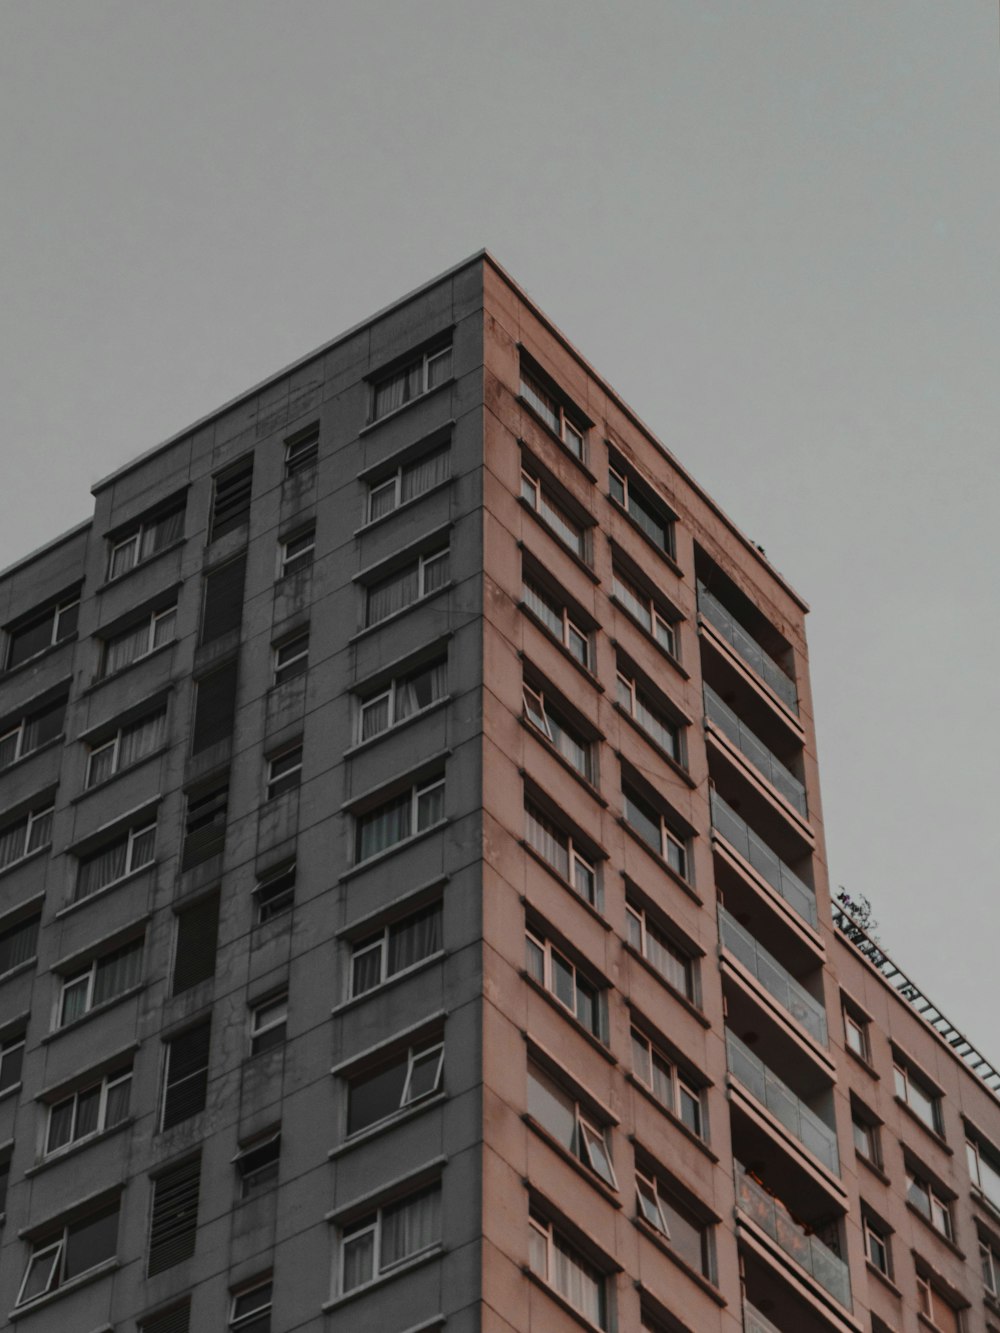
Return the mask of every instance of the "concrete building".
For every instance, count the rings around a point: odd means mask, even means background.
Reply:
[[[120,1333],[521,1332],[870,1333],[1000,1329],[1000,1079],[848,917],[830,910],[801,598],[493,260],[480,253],[97,484],[93,518],[0,574],[0,1155],[6,1199],[0,1247],[0,1310],[23,1333]]]

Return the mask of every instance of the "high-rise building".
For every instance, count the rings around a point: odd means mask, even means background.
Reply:
[[[480,253],[98,483],[93,518],[0,574],[0,1178],[7,1193],[0,1248],[0,1309],[23,1333],[431,1333],[579,1333],[580,1328],[668,1333],[983,1333],[1000,1328],[1000,1078],[846,913],[830,911],[802,600],[498,265]]]

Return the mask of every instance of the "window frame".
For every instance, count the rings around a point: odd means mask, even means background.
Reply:
[[[386,799],[355,815],[354,844],[354,865],[362,865],[438,825],[445,823],[447,818],[444,812],[444,795],[446,775],[442,773],[405,788],[394,796]],[[368,826],[362,822],[393,805],[404,795],[409,797],[406,834],[393,841],[361,856],[363,829]],[[441,803],[442,814],[424,825],[420,824],[421,801],[439,788],[442,792]]]
[[[20,1085],[23,1066],[23,1059],[26,1047],[26,1029],[21,1028],[0,1040],[0,1093]],[[12,1062],[15,1067],[15,1073],[13,1078],[8,1078],[4,1071]]]
[[[676,537],[675,533],[676,517],[663,503],[666,518],[655,512],[660,503],[647,501],[643,492],[646,488],[639,482],[634,488],[631,475],[626,465],[613,458],[609,458],[609,497],[643,533],[652,544],[672,561],[676,561]],[[644,523],[634,514],[633,505],[652,523],[663,528],[665,536],[665,542],[657,542]],[[616,494],[615,482],[621,491],[621,495]],[[633,497],[633,488],[638,493]]]
[[[588,432],[590,427],[580,424],[583,415],[575,408],[568,409],[561,392],[549,388],[543,375],[528,366],[522,357],[519,367],[519,398],[562,444],[572,456],[582,463],[586,462]]]
[[[354,1072],[347,1079],[347,1107],[345,1117],[345,1141],[353,1140],[393,1121],[414,1106],[429,1100],[443,1092],[445,1040],[443,1035],[437,1035],[399,1049],[375,1063]],[[391,1069],[396,1069],[406,1064],[397,1105],[385,1113],[355,1129],[346,1129],[350,1118],[350,1098],[354,1088]],[[435,1064],[432,1081],[427,1089],[414,1095],[412,1090],[415,1067],[433,1061]]]
[[[254,1279],[231,1292],[227,1325],[228,1329],[237,1331],[245,1327],[253,1320],[262,1318],[266,1314],[269,1319],[273,1309],[273,1279],[269,1277],[263,1280]],[[238,1303],[243,1298],[266,1289],[268,1294],[266,1302],[242,1311],[238,1310]]]
[[[680,766],[686,767],[682,724],[669,716],[660,708],[653,704],[648,691],[641,685],[635,676],[630,676],[625,668],[619,665],[616,671],[616,702],[648,739]],[[662,734],[662,738],[644,723],[642,713],[647,714]],[[627,705],[623,699],[623,693],[629,697]]]
[[[20,909],[16,909],[0,922],[0,947],[8,942],[30,937],[30,952],[18,961],[3,965],[3,955],[0,951],[0,980],[37,960],[38,943],[42,913],[41,907],[37,905],[30,910],[26,910],[28,905],[24,904]],[[8,924],[4,924],[13,914],[19,912],[17,919]],[[16,956],[16,949],[12,947],[11,957]]]
[[[170,1034],[161,1039],[164,1050],[163,1082],[157,1115],[158,1133],[165,1133],[203,1112],[207,1103],[207,1091],[211,1061],[212,1021],[209,1017]],[[207,1030],[207,1039],[203,1064],[175,1078],[172,1071],[176,1043],[202,1030]],[[184,1084],[191,1084],[196,1079],[203,1080],[205,1100],[198,1109],[172,1121],[169,1125],[165,1124],[171,1091]]]
[[[371,994],[389,981],[403,975],[443,952],[443,899],[440,897],[407,914],[391,919],[375,932],[360,936],[351,942],[351,957],[348,969],[349,999]],[[389,960],[393,932],[432,912],[436,912],[439,917],[441,941],[436,948],[403,967],[389,972]],[[379,978],[374,984],[358,990],[355,966],[357,960],[377,950],[379,954]]]
[[[41,1156],[46,1159],[69,1151],[89,1139],[95,1138],[107,1131],[127,1122],[131,1115],[130,1109],[133,1068],[131,1064],[126,1068],[120,1068],[109,1072],[95,1082],[83,1084],[57,1101],[46,1102],[46,1118],[43,1150]],[[79,1098],[92,1091],[98,1089],[98,1108],[95,1128],[77,1134],[79,1115]],[[51,1146],[54,1113],[68,1102],[73,1102],[69,1137],[62,1143]],[[108,1124],[107,1119],[109,1103],[112,1091],[124,1085],[128,1087],[123,1116]]]
[[[162,648],[176,642],[176,620],[178,607],[175,603],[150,613],[109,637],[102,637],[100,641],[102,645],[100,679],[105,679],[127,669]],[[147,628],[146,646],[126,661],[112,668],[107,665],[113,645],[132,637],[141,625]],[[171,637],[158,639],[159,627],[165,622],[170,623]]]
[[[605,1005],[602,986],[584,976],[580,968],[546,936],[529,924],[526,928],[527,957],[526,974],[561,1006],[583,1028],[603,1044],[607,1046]],[[557,956],[560,965],[571,978],[573,989],[574,1005],[570,1006],[558,992],[554,967],[553,955]],[[584,999],[592,1015],[591,1022],[580,1016],[580,1003],[581,981]],[[532,969],[531,961],[534,956],[531,949],[542,956],[542,975],[538,976]]]
[[[15,1302],[15,1308],[27,1308],[40,1302],[54,1292],[117,1258],[121,1210],[121,1194],[110,1201],[105,1201],[70,1221],[64,1221],[31,1241],[31,1249]],[[67,1276],[65,1270],[69,1245],[73,1231],[100,1221],[113,1214],[116,1220],[114,1245],[111,1251],[77,1273]],[[24,1296],[29,1280],[38,1262],[51,1256],[48,1276],[43,1287],[32,1296]]]
[[[20,852],[7,861],[0,863],[0,871],[5,871],[52,845],[52,829],[55,807],[53,802],[30,810],[23,815],[0,828],[0,842],[4,841],[8,834],[13,834],[14,830],[23,826],[23,838]],[[35,833],[39,826],[43,828],[42,835]],[[41,835],[44,841],[35,840]]]
[[[141,961],[145,948],[145,935],[140,935],[113,948],[94,956],[86,966],[74,972],[60,974],[60,984],[53,1031],[60,1031],[89,1015],[96,1009],[111,1005],[141,985],[142,981],[134,982],[120,991],[107,996],[95,1005],[94,997],[98,973],[102,965],[129,953],[138,954],[140,961],[139,973],[141,974]],[[85,1001],[79,1013],[70,1018],[65,1018],[67,993],[83,982]]]
[[[943,1326],[937,1323],[935,1306],[938,1302],[947,1307],[954,1317],[954,1327],[963,1331],[966,1327],[966,1321],[963,1316],[963,1311],[951,1303],[946,1296],[939,1291],[931,1280],[918,1270],[916,1274],[916,1282],[918,1294],[918,1309],[932,1327],[939,1330]]]
[[[411,669],[394,676],[385,686],[369,694],[356,694],[356,719],[354,733],[356,745],[366,744],[439,704],[448,694],[447,666],[448,658],[446,654],[434,657]],[[443,669],[441,677],[442,693],[433,697],[429,702],[399,716],[400,691],[418,677],[426,675],[433,677],[439,668]],[[366,735],[365,726],[367,712],[383,701],[387,702],[386,716],[388,720],[384,726]]]
[[[893,1077],[895,1097],[907,1106],[917,1119],[939,1138],[943,1137],[943,1124],[941,1102],[941,1094],[922,1078],[919,1074],[915,1074],[906,1060],[894,1052],[893,1059]],[[926,1101],[931,1110],[929,1119],[918,1108],[921,1098]],[[917,1094],[916,1105],[911,1096],[911,1088]]]
[[[453,343],[450,333],[447,341],[435,340],[430,346],[398,363],[394,369],[379,373],[369,378],[371,393],[368,425],[374,424],[417,401],[454,378],[453,367]],[[404,384],[404,395],[400,403],[379,411],[379,395],[387,386],[401,379]],[[419,374],[420,386],[413,392],[409,391],[408,377],[415,372]],[[443,374],[439,375],[431,368],[447,356],[447,365]]]
[[[306,673],[308,669],[310,627],[307,626],[275,642],[272,646],[273,683],[275,687]],[[292,650],[290,655],[282,656]]]
[[[5,771],[34,753],[65,735],[65,716],[68,703],[68,695],[57,695],[46,705],[36,705],[20,715],[15,725],[0,733],[0,756],[4,745],[12,737],[16,737],[12,757],[6,761],[0,760],[0,772]],[[34,742],[26,741],[32,726],[38,719],[55,711],[57,707],[62,707],[62,718],[57,732],[43,740]],[[24,747],[30,743],[30,748]]]
[[[852,1103],[851,1108],[852,1138],[856,1154],[869,1164],[881,1171],[882,1162],[879,1125]],[[859,1143],[859,1138],[863,1139],[870,1152],[863,1151]]]
[[[972,1186],[996,1212],[1000,1214],[1000,1165],[994,1165],[994,1161],[1000,1163],[1000,1156],[986,1140],[985,1147],[980,1135],[974,1133],[967,1127],[965,1136],[966,1146],[966,1160]],[[990,1174],[996,1177],[995,1196],[983,1183],[984,1172],[983,1168],[984,1162]]]
[[[689,886],[693,886],[691,875],[693,863],[689,836],[680,836],[657,805],[651,802],[626,778],[621,785],[623,804],[623,819],[628,828],[673,871],[676,876]],[[642,831],[641,825],[629,818],[628,810],[630,806],[645,814],[643,807],[648,809],[646,816],[651,824],[653,815],[659,827],[659,846],[654,848]]]
[[[279,540],[279,579],[288,578],[311,567],[314,560],[316,545],[316,524],[312,523]]]
[[[633,1021],[630,1025],[630,1044],[633,1078],[660,1105],[702,1142],[708,1144],[708,1120],[704,1085],[700,1084],[680,1067],[677,1061]],[[659,1062],[661,1078],[669,1085],[669,1100],[664,1100],[659,1094],[654,1073]],[[638,1046],[644,1046],[649,1072],[648,1080],[637,1066],[636,1051]],[[684,1110],[689,1106],[693,1109],[690,1117]]]
[[[641,586],[616,563],[612,569],[612,598],[655,643],[675,661],[680,662],[680,640],[676,626],[681,622],[681,616],[669,621],[658,607],[655,595],[643,590]]]
[[[287,1040],[287,1032],[289,1001],[288,992],[286,990],[251,1002],[249,1009],[249,1058],[264,1054],[285,1044]],[[278,1016],[264,1017],[276,1010]]]
[[[167,722],[167,705],[163,703],[155,709],[141,715],[129,722],[121,724],[109,738],[92,745],[88,744],[88,751],[84,785],[85,791],[95,787],[140,763],[164,747]],[[132,760],[123,767],[120,761],[122,742],[126,735],[140,730],[161,718],[164,735],[153,749]],[[113,751],[111,768],[104,776],[95,779],[92,775],[94,758],[110,747]]]
[[[594,670],[594,646],[591,632],[583,630],[573,617],[568,604],[555,602],[551,593],[532,575],[522,572],[522,603],[537,622],[556,642],[560,644],[583,669],[592,675]],[[559,621],[561,628],[558,634],[548,619],[536,610],[534,603],[540,603],[548,613],[552,621]],[[574,636],[581,646],[581,652],[575,651],[573,646]]]
[[[594,743],[573,724],[567,721],[561,707],[551,707],[545,686],[532,684],[526,676],[522,681],[522,715],[534,731],[541,735],[556,752],[582,778],[591,785],[595,785]],[[572,754],[559,743],[558,735],[563,735],[568,739],[570,751],[577,750],[581,752],[581,762],[577,763]],[[534,707],[529,703],[529,695]]]
[[[1000,1247],[995,1247],[993,1242],[987,1238],[980,1232],[978,1236],[978,1247],[983,1285],[986,1292],[994,1301],[1000,1299]]]
[[[434,595],[446,587],[451,581],[450,559],[451,547],[449,542],[442,546],[438,546],[397,567],[388,574],[365,585],[365,605],[364,628],[369,629],[384,623],[391,618],[408,610],[426,598]],[[416,592],[413,598],[374,620],[371,617],[371,606],[372,592],[387,586],[392,580],[399,581],[415,570],[417,578]],[[445,568],[444,577],[432,587],[428,587],[428,570],[439,564],[443,564]]]
[[[581,560],[589,564],[588,541],[588,529],[586,525],[574,518],[567,508],[555,498],[551,488],[522,461],[520,472],[520,498],[563,545]]]
[[[866,1064],[871,1065],[871,1056],[869,1034],[870,1024],[868,1020],[861,1019],[848,1003],[844,1002],[842,1006],[842,1015],[844,1027],[846,1049]]]
[[[77,870],[74,885],[74,902],[83,902],[103,892],[156,863],[157,822],[155,818],[151,822],[140,824],[129,828],[124,836],[108,840],[89,853],[77,857]],[[125,859],[122,873],[91,888],[85,893],[80,892],[83,879],[83,869],[122,844],[125,846]],[[136,863],[136,848],[148,835],[152,835],[149,842],[149,859]]]
[[[281,1127],[277,1126],[262,1132],[243,1142],[233,1160],[240,1182],[240,1201],[245,1200],[263,1191],[270,1185],[277,1183],[280,1169]],[[250,1165],[260,1154],[265,1154],[257,1165]]]
[[[167,502],[151,513],[142,516],[115,536],[106,538],[108,556],[105,577],[107,583],[115,582],[164,551],[184,540],[184,522],[186,515],[186,494],[179,501]],[[176,516],[180,517],[180,533],[147,548],[147,537],[155,535],[162,525]],[[121,569],[115,568],[117,554],[131,545],[136,553],[131,562]]]
[[[255,925],[261,926],[290,910],[294,905],[297,865],[294,861],[259,875],[253,889]],[[279,906],[275,907],[268,901],[266,915],[264,899],[265,891],[269,888],[273,890],[276,885],[280,891],[274,895],[279,898]],[[282,900],[282,894],[287,894],[287,901]]]
[[[78,590],[55,601],[41,611],[29,612],[5,627],[4,671],[12,671],[62,643],[69,641],[78,634],[78,616],[81,603],[81,596]],[[17,634],[45,622],[51,616],[52,621],[48,642],[16,663],[12,662]],[[77,613],[70,628],[63,633],[60,628],[67,615],[73,611]]]
[[[530,1207],[528,1219],[528,1268],[542,1284],[556,1294],[559,1300],[569,1306],[590,1324],[602,1330],[611,1328],[608,1272],[592,1260],[566,1233],[563,1229],[537,1207]],[[590,1311],[576,1304],[571,1297],[570,1290],[563,1290],[557,1284],[558,1269],[554,1257],[557,1250],[562,1254],[564,1263],[573,1268],[573,1273],[590,1281],[596,1291],[597,1321],[592,1320]],[[537,1252],[533,1241],[536,1237],[545,1247],[544,1269],[540,1272],[535,1262]]]
[[[605,1185],[617,1191],[618,1185],[610,1140],[610,1124],[604,1123],[592,1113],[574,1091],[568,1088],[542,1064],[529,1057],[527,1068],[528,1089],[527,1104],[531,1104],[530,1080],[539,1076],[551,1084],[572,1107],[573,1127],[570,1144],[564,1143],[555,1130],[529,1110],[532,1120],[566,1152],[575,1158]]]
[[[646,908],[628,896],[626,902],[627,939],[630,945],[671,988],[680,994],[693,1005],[699,1005],[699,994],[697,957],[686,950],[662,927]],[[667,955],[678,966],[680,985],[676,978],[658,964],[654,956],[657,949]]]
[[[526,792],[524,798],[525,830],[525,842],[579,898],[600,911],[602,894],[597,858],[582,854],[578,839],[563,825],[554,819]],[[531,837],[532,826],[539,828],[545,839],[557,843],[565,853],[566,869],[551,859]]]
[[[427,465],[430,460],[444,455],[450,459],[452,445],[450,437],[445,440],[439,440],[429,448],[417,454],[409,456],[392,471],[380,474],[368,483],[364,508],[364,521],[366,525],[377,522],[420,498],[451,479],[450,467],[447,475],[403,498],[404,487],[407,476]],[[392,501],[388,508],[375,512],[375,497],[392,488]]]
[[[952,1211],[952,1200],[946,1199],[928,1175],[921,1173],[921,1169],[906,1161],[905,1166],[905,1199],[936,1232],[950,1242],[954,1242],[954,1219]],[[914,1198],[914,1194],[921,1194],[927,1197],[927,1207],[926,1211]]]
[[[265,799],[269,801],[301,787],[304,748],[303,741],[300,739],[272,754],[268,757]]]
[[[862,1208],[861,1213],[863,1248],[867,1262],[888,1279],[892,1281],[892,1265],[889,1229],[882,1223],[876,1222],[866,1209]]]
[[[305,427],[284,439],[284,479],[288,480],[315,467],[318,461],[320,437],[320,422]]]
[[[715,1260],[713,1237],[713,1223],[690,1206],[682,1196],[666,1184],[656,1170],[637,1161],[635,1169],[635,1180],[637,1200],[637,1215],[658,1232],[686,1267],[693,1267],[675,1245],[668,1214],[672,1210],[700,1235],[701,1262],[695,1270],[707,1281],[716,1286]]]
[[[393,1272],[423,1255],[439,1250],[442,1244],[443,1209],[440,1200],[442,1185],[439,1179],[404,1194],[397,1195],[370,1209],[356,1218],[341,1224],[338,1229],[337,1256],[337,1290],[342,1296],[371,1287]],[[434,1191],[439,1194],[438,1215],[438,1236],[431,1241],[383,1266],[382,1259],[384,1221],[387,1210],[414,1200]],[[347,1245],[356,1238],[367,1234],[372,1236],[370,1276],[348,1287],[345,1282],[346,1254]]]

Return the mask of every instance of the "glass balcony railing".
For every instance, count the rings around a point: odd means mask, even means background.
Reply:
[[[726,1038],[729,1071],[737,1081],[751,1093],[755,1099],[768,1109],[813,1156],[838,1175],[840,1170],[836,1136],[833,1130],[813,1111],[728,1028]]]
[[[759,942],[720,905],[719,912],[720,934],[723,943],[802,1027],[824,1047],[828,1044],[826,1016],[823,1005],[800,984]]]
[[[712,825],[788,903],[801,916],[814,928],[817,924],[815,892],[802,880],[752,831],[741,817],[713,790],[711,796]]]
[[[797,713],[798,707],[795,683],[757,641],[707,589],[703,584],[698,583],[698,609],[735,650],[739,655],[788,707]]]
[[[783,1333],[775,1325],[749,1303],[744,1302],[744,1319],[743,1323],[744,1333]]]
[[[807,816],[805,788],[799,780],[764,744],[741,720],[738,716],[707,684],[704,688],[705,715],[715,723],[771,784],[803,817]]]
[[[786,1254],[810,1274],[847,1310],[853,1309],[848,1265],[816,1235],[809,1234],[792,1216],[781,1202],[773,1197],[748,1175],[742,1165],[735,1162],[738,1207],[770,1236]],[[772,1333],[773,1327],[754,1311],[759,1323],[745,1323],[746,1330],[762,1329],[767,1333]]]

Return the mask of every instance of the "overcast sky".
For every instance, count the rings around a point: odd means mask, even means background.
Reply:
[[[89,486],[122,463],[485,244],[811,603],[810,643],[831,880],[873,900],[884,946],[997,1062],[998,858],[992,842],[1000,826],[997,573],[1000,170],[998,166],[998,15],[995,0],[465,0],[6,0],[0,9],[0,407],[5,461],[0,566],[90,514]]]

